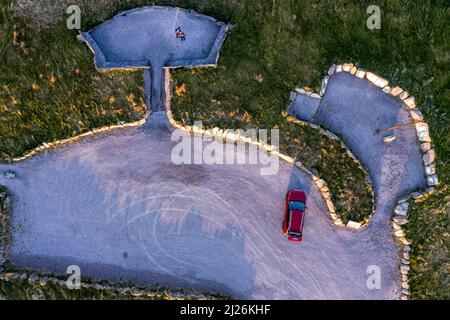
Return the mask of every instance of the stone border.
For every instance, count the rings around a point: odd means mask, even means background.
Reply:
[[[17,162],[22,161],[35,155],[36,154],[50,150],[53,150],[58,147],[62,147],[82,140],[82,139],[94,136],[98,134],[111,132],[121,129],[129,128],[138,127],[146,123],[147,118],[149,115],[147,114],[143,119],[133,122],[127,123],[120,121],[117,125],[105,126],[97,129],[93,129],[85,133],[69,138],[61,140],[57,140],[53,142],[45,142],[41,145],[35,148],[21,157],[13,158],[6,158],[7,161],[11,162]]]
[[[368,178],[367,182],[369,185],[370,191],[372,195],[372,213],[362,221],[357,222],[349,220],[345,226],[355,230],[360,230],[368,225],[376,211],[376,195],[373,189],[373,183],[368,170],[354,154],[348,146],[343,141],[340,137],[330,131],[323,128],[319,125],[308,121],[300,120],[295,117],[290,115],[286,112],[282,112],[288,122],[289,122],[319,130],[320,133],[335,141],[339,142],[340,146],[345,149],[347,153],[352,159],[359,169],[363,171]],[[320,185],[324,184],[324,191],[322,192],[326,202],[331,217],[334,224],[340,226],[344,226],[343,221],[336,214],[329,190],[324,180],[319,181]],[[321,95],[315,93],[308,88],[298,89],[291,93],[291,98],[288,109],[289,111],[291,105],[293,105],[296,94],[306,95],[307,96],[318,99],[322,99],[322,97],[325,92],[329,77],[326,77],[322,83]],[[311,171],[305,168],[309,173]],[[312,177],[314,180],[314,175]]]
[[[402,226],[408,223],[408,212],[411,202],[424,199],[432,194],[436,191],[436,187],[430,187],[420,192],[416,191],[399,198],[394,209],[394,214],[392,220],[392,226],[394,234],[398,241],[401,245],[403,250],[400,268],[401,278],[402,276],[401,291],[401,300],[409,300],[409,279],[408,275],[410,268],[409,255],[411,242],[407,239]]]
[[[410,201],[421,199],[430,195],[435,192],[436,188],[440,183],[436,174],[435,163],[436,155],[434,150],[429,132],[429,128],[420,110],[416,108],[415,98],[406,91],[398,86],[393,87],[389,86],[389,81],[373,73],[357,67],[351,63],[343,63],[345,64],[332,65],[323,79],[322,86],[319,96],[320,98],[325,94],[327,85],[330,78],[334,75],[341,72],[347,72],[361,79],[366,79],[385,93],[397,98],[402,101],[402,106],[407,108],[414,123],[421,152],[424,166],[424,174],[426,178],[428,187],[425,190],[412,192],[404,196],[399,198],[395,207],[392,222],[393,232],[398,241],[402,246],[402,256],[400,270],[402,276],[401,293],[401,300],[409,300],[409,289],[408,274],[410,269],[409,262],[410,241],[406,237],[404,232],[401,226],[407,223],[408,210],[410,205]]]
[[[7,190],[0,192],[0,229],[1,233],[0,242],[0,275],[4,270],[8,264],[9,258],[9,248],[11,241],[10,222],[11,218],[11,198]]]
[[[182,289],[178,292],[173,289],[168,289],[161,288],[160,292],[135,285],[123,286],[119,283],[115,284],[105,281],[100,280],[94,281],[85,281],[88,279],[83,279],[80,285],[82,289],[93,289],[113,292],[118,295],[127,295],[130,297],[143,299],[150,298],[156,298],[165,296],[167,300],[214,300],[219,299],[220,295],[207,292],[199,294],[186,292]],[[44,287],[49,283],[52,283],[57,286],[62,287],[66,286],[66,281],[53,275],[54,274],[32,271],[10,272],[6,271],[1,273],[0,274],[0,280],[8,282],[19,280],[27,281],[37,286]]]
[[[406,107],[410,111],[410,115],[415,125],[417,136],[423,156],[425,175],[429,187],[434,187],[438,185],[439,181],[437,177],[434,164],[436,156],[435,151],[431,144],[431,138],[429,134],[429,127],[425,122],[422,113],[416,108],[416,104],[414,96],[411,96],[408,92],[396,85],[393,89],[389,85],[389,81],[371,72],[368,72],[363,69],[359,69],[350,63],[339,65],[333,65],[329,70],[323,81],[327,83],[329,78],[335,74],[341,72],[348,72],[361,79],[366,79],[374,85],[380,88],[383,92],[399,99],[403,102],[402,106]],[[326,89],[326,85],[322,93],[324,94]]]
[[[374,85],[381,89],[385,93],[397,98],[402,101],[402,107],[406,107],[410,111],[410,115],[415,124],[418,142],[420,145],[420,149],[423,154],[422,157],[424,165],[424,172],[427,182],[428,188],[420,192],[413,192],[399,199],[395,208],[392,224],[394,234],[403,248],[400,270],[402,276],[401,293],[401,300],[409,300],[409,289],[408,274],[410,269],[409,262],[410,241],[406,237],[404,232],[401,226],[408,222],[407,216],[411,198],[415,200],[432,194],[439,183],[436,173],[435,164],[435,151],[432,147],[428,124],[425,123],[422,113],[416,107],[415,98],[398,86],[393,87],[389,86],[389,81],[373,73],[359,68],[350,63],[340,65],[333,65],[328,72],[329,77],[340,72],[348,72],[361,79],[365,78]]]

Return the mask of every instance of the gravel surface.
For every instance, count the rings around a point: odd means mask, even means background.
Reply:
[[[398,263],[395,246],[388,229],[381,233],[374,233],[370,228],[361,232],[354,232],[333,226],[321,198],[308,177],[287,164],[281,163],[278,174],[271,176],[260,176],[261,165],[173,165],[170,158],[173,145],[169,133],[156,123],[149,126],[94,137],[53,152],[46,152],[13,166],[1,165],[0,172],[11,168],[18,173],[15,180],[0,179],[0,184],[6,184],[14,196],[12,260],[16,266],[49,270],[64,273],[69,264],[80,265],[83,275],[112,280],[134,280],[144,284],[160,284],[198,289],[210,289],[247,299],[391,299],[398,298]],[[308,194],[308,206],[303,244],[289,243],[281,231],[284,195],[289,188],[303,188]],[[369,290],[366,285],[367,269],[371,264],[381,267],[381,290]]]
[[[412,121],[408,110],[401,106],[401,102],[373,85],[367,80],[362,80],[345,72],[343,72],[331,77],[326,92],[314,118],[316,122],[328,128],[341,137],[347,145],[369,170],[370,175],[373,179],[377,200],[377,213],[374,218],[373,228],[379,228],[381,232],[389,222],[396,199],[409,192],[426,187],[426,182],[420,149],[417,141],[415,127],[411,125],[392,131],[397,139],[388,144],[383,143],[384,132],[377,133],[377,129],[389,128],[397,124],[404,124]]]

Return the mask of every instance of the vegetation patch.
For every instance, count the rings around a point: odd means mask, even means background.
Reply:
[[[35,272],[17,272],[9,271],[4,274],[9,276],[8,281],[0,281],[0,297],[17,300],[59,300],[63,299],[68,300],[128,300],[132,299],[149,300],[170,300],[179,299],[186,300],[223,299],[231,299],[229,297],[217,294],[209,293],[200,294],[178,289],[171,289],[163,287],[155,287],[151,289],[137,287],[135,283],[130,282],[126,283],[117,283],[110,285],[105,282],[92,284],[89,279],[82,279],[82,283],[89,283],[89,286],[83,286],[79,289],[69,289],[65,284],[66,279],[51,277],[47,275],[39,275]],[[29,280],[33,277],[37,279]],[[15,278],[10,277],[14,274]]]
[[[92,55],[87,46],[76,40],[76,31],[68,30],[63,22],[59,22],[48,29],[41,30],[32,24],[28,24],[22,19],[14,18],[8,1],[0,0],[0,58],[1,62],[0,67],[0,158],[5,159],[22,155],[43,143],[66,138],[106,125],[115,124],[120,121],[132,122],[142,118],[145,111],[145,105],[143,97],[143,81],[141,72],[115,72],[101,73],[95,70]]]
[[[412,299],[439,299],[450,300],[450,257],[449,253],[450,241],[450,197],[447,185],[425,200],[415,202],[409,212],[409,223],[405,225],[406,233],[407,238],[412,241],[410,256],[410,261],[411,269],[409,273],[410,294]]]

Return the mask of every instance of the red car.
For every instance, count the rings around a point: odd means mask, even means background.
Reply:
[[[285,210],[285,214],[283,224],[283,232],[288,235],[288,240],[296,242],[302,242],[302,237],[306,205],[306,195],[304,191],[296,190],[289,190],[286,196]]]

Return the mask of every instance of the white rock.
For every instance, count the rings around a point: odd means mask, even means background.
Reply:
[[[224,133],[227,140],[230,141],[236,141],[238,140],[240,136],[239,133],[231,131]]]
[[[311,93],[311,98],[317,99],[321,99],[321,96],[319,94],[315,93]]]
[[[395,231],[395,236],[399,238],[404,238],[405,236],[405,235],[403,231],[403,230],[400,229],[400,230]]]
[[[279,158],[291,164],[294,164],[295,161],[296,160],[291,157],[283,154],[280,154],[276,151],[272,151],[271,155],[277,155],[278,153]]]
[[[324,95],[328,84],[329,78],[329,76],[325,76],[323,79],[320,93],[320,96],[323,96]]]
[[[409,265],[404,265],[402,264],[400,268],[402,274],[407,274],[410,269]]]
[[[406,282],[402,282],[402,288],[405,289],[409,290],[409,284]]]
[[[392,96],[396,97],[402,93],[403,91],[404,90],[397,86],[393,88],[390,93],[391,93]]]
[[[344,64],[343,65],[343,71],[348,72],[350,72],[353,67],[353,64],[349,63],[351,64],[346,64],[348,63]]]
[[[399,98],[402,100],[404,100],[409,97],[409,93],[405,91],[404,91],[399,94]]]
[[[408,245],[410,244],[410,240],[409,242],[406,238],[403,237],[398,238],[399,242],[400,240],[404,245]]]
[[[412,96],[402,101],[411,109],[414,109],[416,107],[415,98]]]
[[[350,220],[349,222],[348,220],[347,227],[358,230],[359,229],[360,229],[362,225],[360,224],[362,223],[358,223]]]
[[[436,171],[435,169],[435,165],[433,164],[430,165],[425,167],[425,171],[426,175],[434,175]]]
[[[383,88],[383,92],[387,94],[389,94],[391,91],[391,87],[390,86],[386,86]]]
[[[400,204],[395,207],[394,212],[398,215],[404,217],[406,216],[408,212],[409,204],[408,202],[405,202]]]
[[[326,182],[324,180],[320,179],[319,179],[315,181],[316,186],[320,189],[324,187],[325,185],[326,187]]]
[[[425,166],[429,166],[431,164],[435,161],[435,157],[436,157],[434,149],[430,149],[428,152],[423,155],[423,161]]]
[[[328,71],[328,75],[331,76],[335,73],[336,69],[337,66],[334,64],[333,64]]]
[[[392,225],[394,230],[399,231],[397,230],[401,230],[401,228],[398,224],[394,223]]]
[[[373,83],[377,83],[375,82],[377,81],[379,77],[373,73],[371,72],[367,72],[366,74],[366,78]]]
[[[9,171],[4,172],[4,175],[6,179],[15,179],[16,177],[16,173],[12,171],[8,170]]]
[[[304,94],[302,95],[306,94],[306,91],[304,89],[300,88],[296,88],[295,91],[300,94]]]
[[[383,142],[385,143],[389,143],[392,142],[396,140],[396,137],[393,135],[388,135],[390,136],[386,136],[383,138]]]
[[[326,201],[327,207],[330,213],[335,213],[335,208],[333,202],[329,199],[327,200]]]
[[[422,197],[424,195],[421,193],[417,192],[413,192],[409,195],[413,196],[411,197],[416,200]]]
[[[426,143],[422,143],[421,146],[421,151],[424,153],[428,152],[431,148],[431,143],[429,142],[424,142]]]
[[[422,113],[417,109],[411,109],[410,112],[410,114],[413,120],[416,121],[423,121],[424,118]]]
[[[427,182],[428,186],[435,186],[439,184],[439,181],[436,175],[432,175],[427,177]]]
[[[416,123],[415,125],[417,133],[417,135],[420,141],[425,142],[431,142],[431,139],[429,135],[429,129],[427,124],[422,122],[420,123]]]
[[[389,81],[380,77],[379,77],[375,83],[375,85],[379,87],[379,88],[383,88],[387,86],[389,83]]]
[[[356,76],[361,79],[365,79],[364,78],[366,75],[366,71],[362,69],[360,69],[356,72]]]
[[[397,218],[397,217],[393,219],[394,222],[399,225],[404,225],[408,223],[408,220],[405,218]]]
[[[406,202],[410,200],[411,198],[411,196],[409,195],[407,195],[403,197],[398,200],[398,204],[401,204]]]

